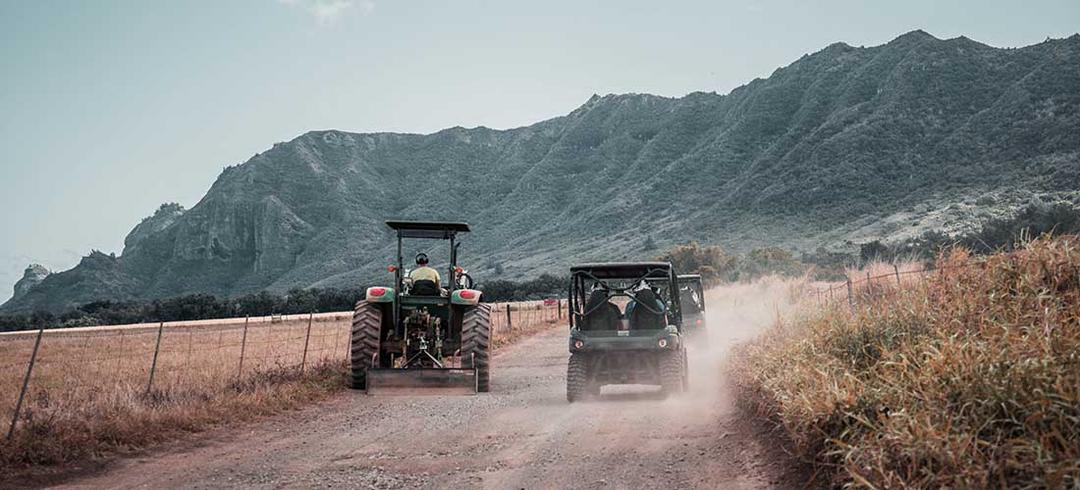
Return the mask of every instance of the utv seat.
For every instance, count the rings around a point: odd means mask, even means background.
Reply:
[[[620,321],[621,313],[618,307],[609,301],[606,293],[602,291],[595,291],[590,295],[585,307],[585,314],[580,328],[587,331],[592,330],[617,330]]]
[[[635,306],[632,311],[629,320],[629,325],[632,330],[657,330],[666,328],[665,316],[662,310],[662,304],[659,298],[653,291],[647,289],[635,293]]]

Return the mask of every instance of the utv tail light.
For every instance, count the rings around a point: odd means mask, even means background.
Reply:
[[[581,340],[575,340],[574,344],[574,348],[576,349],[580,349],[584,347],[584,342]]]
[[[397,266],[393,265],[388,265],[387,268],[388,271],[392,273],[397,271]]]
[[[462,267],[458,266],[457,265],[454,269],[455,273],[460,274],[464,272],[464,270]]]
[[[462,289],[464,290],[460,290],[459,294],[462,299],[472,299],[476,297],[476,292],[472,290],[466,289]]]
[[[660,348],[664,348],[667,347],[668,343],[667,339],[662,338],[658,340],[658,345]]]
[[[386,293],[386,289],[381,287],[373,287],[368,290],[368,294],[372,296],[382,296]]]
[[[701,319],[697,319],[696,322],[696,324],[701,325],[703,324],[703,320]]]

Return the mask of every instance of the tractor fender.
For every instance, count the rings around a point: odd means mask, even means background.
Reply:
[[[451,292],[451,303],[457,305],[473,306],[479,304],[482,293],[481,291],[473,289],[458,289]]]
[[[369,287],[366,292],[365,296],[365,300],[371,303],[390,303],[394,301],[395,291],[393,288],[381,287]]]

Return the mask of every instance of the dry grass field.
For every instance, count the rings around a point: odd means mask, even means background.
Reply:
[[[302,315],[278,319],[238,319],[164,324],[158,345],[158,325],[147,325],[50,330],[44,332],[12,439],[0,439],[0,464],[8,470],[37,465],[59,464],[175,438],[178,434],[297,407],[325,397],[345,387],[343,375],[348,356],[351,315],[347,312],[312,316]],[[5,435],[14,413],[35,341],[36,332],[0,335],[0,420]],[[496,346],[558,322],[559,310],[536,303],[512,304],[508,323],[505,304],[495,305],[493,335]]]
[[[884,282],[856,291],[853,308],[845,297],[823,304],[808,294],[800,313],[782,321],[737,352],[729,366],[740,403],[777,422],[799,455],[817,464],[820,483],[871,488],[1076,488],[1080,483],[1080,243],[1080,236],[1036,240],[1014,252],[979,259],[959,250],[941,258],[925,279]]]

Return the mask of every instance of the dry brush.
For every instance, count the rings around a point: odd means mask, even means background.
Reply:
[[[815,462],[831,482],[875,488],[914,487],[1026,487],[1075,488],[1080,480],[1080,237],[1071,236],[1036,240],[1014,252],[977,259],[958,249],[938,259],[934,271],[918,281],[882,282],[857,293],[853,310],[845,300],[807,309],[802,317],[778,323],[759,339],[740,348],[730,365],[740,404],[778,422],[800,455]]]

